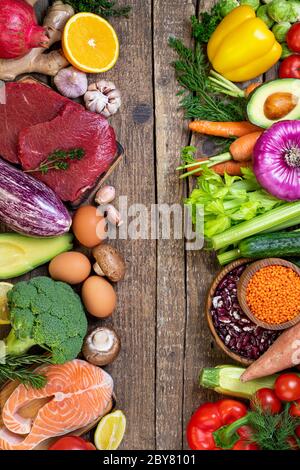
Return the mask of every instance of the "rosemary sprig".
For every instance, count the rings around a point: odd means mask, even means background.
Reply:
[[[36,365],[47,364],[51,364],[51,357],[44,355],[45,356],[29,355],[24,355],[20,356],[6,356],[5,359],[0,357],[0,385],[9,380],[18,381],[26,386],[38,389],[44,387],[48,381],[44,375],[38,374],[28,368]]]
[[[93,13],[98,14],[106,18],[111,17],[120,17],[122,16],[128,18],[132,7],[128,6],[120,7],[116,5],[117,1],[99,0],[66,0],[66,3],[70,4],[74,9],[76,13],[81,12],[89,12]]]
[[[185,110],[185,117],[188,119],[195,119],[217,121],[237,121],[244,120],[246,116],[246,99],[238,97],[223,97],[214,90],[212,84],[208,78],[210,69],[209,63],[201,43],[196,41],[196,45],[194,50],[185,46],[181,40],[171,37],[169,40],[169,45],[178,55],[178,59],[173,62],[173,65],[178,83],[183,88],[178,95],[181,96],[180,106]]]
[[[67,170],[70,166],[70,162],[75,160],[80,161],[85,155],[84,149],[80,148],[75,148],[75,149],[64,151],[66,150],[57,150],[52,153],[45,159],[39,164],[39,166],[33,169],[24,171],[27,173],[40,172],[45,175],[48,171],[53,170]]]

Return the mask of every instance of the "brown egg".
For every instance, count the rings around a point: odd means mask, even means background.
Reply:
[[[97,208],[93,206],[89,205],[81,207],[77,210],[73,218],[73,222],[72,226],[75,236],[80,243],[84,246],[89,248],[93,248],[103,241],[106,237],[106,221],[104,217],[97,214]]]
[[[82,289],[82,299],[85,306],[88,312],[92,315],[99,318],[106,318],[110,316],[113,312],[116,306],[116,294],[111,284],[106,280],[98,276],[90,276],[84,283]]]
[[[50,262],[49,269],[49,273],[52,279],[65,282],[72,285],[80,283],[84,281],[89,275],[91,271],[91,264],[89,260],[86,256],[81,253],[77,252],[67,252],[61,254],[57,256]]]

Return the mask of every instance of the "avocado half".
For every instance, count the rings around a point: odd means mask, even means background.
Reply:
[[[300,79],[286,78],[288,79],[279,79],[264,83],[253,91],[248,101],[247,108],[247,113],[249,121],[254,124],[263,128],[269,128],[276,122],[284,120],[296,120],[300,118]],[[265,114],[265,103],[268,98],[275,93],[288,93],[294,95],[296,104],[290,112],[279,119],[273,120],[268,118]]]
[[[68,233],[58,237],[52,238],[34,238],[28,237],[14,233],[4,233],[0,235],[0,279],[5,279],[17,277],[31,271],[35,268],[46,263],[62,252],[69,251],[72,247],[72,235]]]

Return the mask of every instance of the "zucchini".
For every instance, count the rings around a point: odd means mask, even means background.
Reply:
[[[239,243],[238,247],[241,257],[253,258],[255,259],[273,257],[283,257],[296,256],[300,255],[300,232],[284,232],[278,233],[274,233],[259,235],[243,240]]]
[[[244,383],[240,381],[240,377],[244,373],[246,369],[240,367],[225,365],[221,366],[218,366],[214,368],[204,368],[201,372],[199,379],[200,385],[206,388],[211,389],[221,394],[250,399],[256,391],[262,388],[273,388],[276,380],[279,374],[274,375],[254,380]]]

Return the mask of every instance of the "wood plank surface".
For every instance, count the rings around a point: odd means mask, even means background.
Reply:
[[[217,347],[212,338],[209,330],[205,316],[205,307],[206,297],[210,284],[219,268],[212,253],[205,251],[186,251],[186,274],[187,296],[187,315],[185,345],[184,382],[184,399],[183,414],[184,418],[183,427],[183,448],[188,449],[185,433],[185,429],[190,416],[201,403],[215,399],[215,393],[199,387],[198,382],[199,373],[203,367],[211,367],[221,364],[230,362],[227,356]],[[198,2],[197,15],[205,11],[209,11],[213,5],[218,2],[215,0],[201,0]],[[191,138],[191,145],[195,145],[200,148],[204,149],[204,140],[194,135]],[[191,178],[187,184],[189,194],[194,182]]]
[[[185,239],[175,240],[172,234],[170,240],[159,239],[157,249],[157,339],[156,362],[156,443],[157,449],[180,449],[182,445],[182,402],[184,387],[183,376],[186,312],[185,291]],[[182,147],[188,144],[188,134],[183,124],[183,112],[177,111],[178,105],[178,87],[174,78],[174,71],[170,64],[175,59],[175,55],[167,45],[169,36],[183,37],[189,44],[191,35],[184,19],[195,13],[195,6],[191,0],[178,1],[168,0],[154,0],[153,19],[155,106],[156,164],[157,199],[158,204],[167,204],[171,210],[172,204],[182,205],[184,186],[180,181],[176,169],[180,162],[180,151]],[[177,222],[173,216],[173,230]]]
[[[119,358],[108,370],[114,378],[117,407],[125,412],[128,425],[122,449],[175,450],[186,449],[185,426],[193,411],[205,400],[213,398],[213,394],[197,387],[200,368],[229,362],[214,344],[205,321],[204,308],[206,294],[210,283],[218,268],[212,255],[207,252],[191,251],[185,252],[184,240],[126,240],[111,241],[124,255],[128,264],[128,272],[125,280],[117,285],[118,307],[109,323],[118,331],[122,341],[122,349]],[[109,182],[116,187],[118,197],[126,195],[128,207],[134,204],[144,204],[149,210],[152,204],[181,204],[183,198],[191,188],[187,182],[180,183],[175,170],[180,160],[180,149],[192,141],[181,113],[178,109],[177,84],[170,63],[175,56],[167,45],[168,37],[173,34],[190,42],[189,19],[192,13],[209,10],[215,0],[117,0],[120,5],[130,4],[133,8],[129,19],[112,19],[121,43],[120,59],[114,69],[100,78],[113,79],[122,92],[123,105],[120,113],[111,120],[118,139],[125,149],[125,157],[109,178]],[[37,7],[39,19],[44,14],[49,1],[40,0]],[[25,278],[47,273],[47,268],[42,267],[29,274]],[[192,142],[202,145],[202,141],[193,138]],[[133,219],[133,213],[129,218],[129,224]]]
[[[125,280],[117,286],[118,307],[113,316],[113,323],[122,340],[122,348],[120,356],[110,369],[116,385],[117,404],[126,414],[128,425],[126,436],[122,445],[126,449],[155,449],[155,341],[156,319],[156,242],[148,240],[121,240],[115,244],[125,256],[128,263],[128,272]],[[129,19],[116,19],[112,21],[120,38],[121,46],[120,58],[115,68],[103,76],[113,80],[121,90],[123,102],[121,112],[112,120],[118,139],[125,147],[125,158],[109,180],[116,187],[118,196],[128,196],[128,208],[133,204],[143,204],[148,208],[155,203],[155,170],[153,120],[152,31],[152,10],[150,1],[136,0],[129,2],[133,8]],[[121,0],[119,4],[129,4],[126,0]]]

